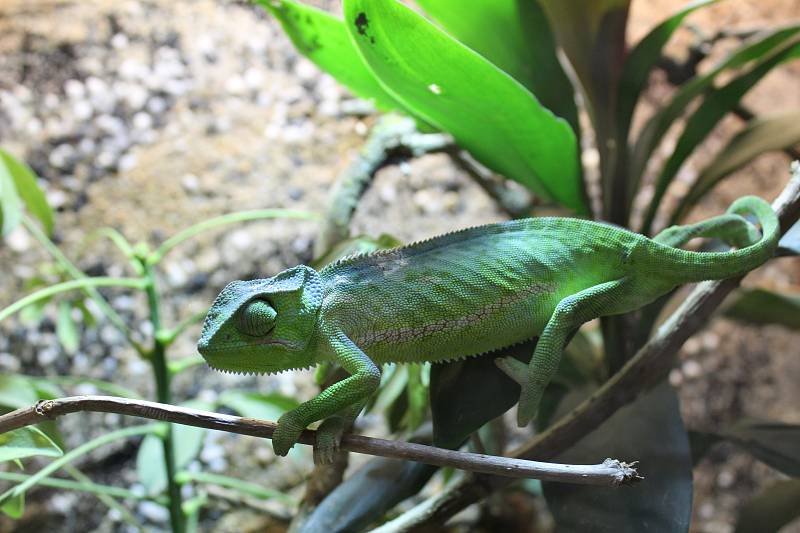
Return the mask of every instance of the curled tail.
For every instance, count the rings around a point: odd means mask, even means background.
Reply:
[[[664,261],[663,269],[674,270],[675,276],[682,282],[721,279],[743,275],[761,265],[774,255],[779,239],[779,221],[771,206],[761,198],[754,196],[748,196],[737,199],[727,210],[727,214],[689,226],[670,228],[653,239],[657,247],[653,259]],[[693,252],[674,247],[694,236],[719,237],[740,247],[738,249],[724,252]],[[761,234],[759,239],[753,227],[743,216],[754,215],[761,229]],[[680,238],[681,234],[687,238]]]

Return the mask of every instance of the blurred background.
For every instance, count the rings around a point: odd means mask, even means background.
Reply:
[[[331,184],[358,151],[377,115],[350,112],[361,107],[343,88],[297,53],[277,24],[262,9],[244,2],[200,0],[0,0],[0,145],[30,164],[42,179],[48,201],[57,211],[55,240],[88,274],[114,276],[130,275],[125,262],[108,242],[93,237],[92,230],[112,226],[133,242],[156,244],[194,222],[233,211],[274,206],[323,212]],[[718,319],[713,325],[687,343],[669,380],[679,388],[686,425],[711,430],[751,413],[800,424],[800,335],[778,326],[750,327]],[[164,320],[170,324],[207,309],[216,292],[231,279],[266,276],[311,259],[315,225],[307,221],[275,220],[220,230],[177,249],[163,264]],[[431,155],[382,170],[357,210],[353,233],[390,233],[405,242],[504,218],[491,199],[444,155]],[[152,397],[150,369],[108,323],[83,330],[78,347],[68,353],[57,338],[55,309],[45,308],[41,320],[12,319],[0,325],[0,374],[84,376],[121,383],[145,397]],[[730,532],[739,505],[774,479],[778,474],[730,446],[717,447],[695,470],[694,532]],[[310,454],[301,452],[289,461],[275,462],[268,443],[209,433],[196,460],[206,470],[244,477],[262,485],[290,490],[309,469]],[[89,495],[40,489],[29,495],[26,519],[16,522],[0,517],[0,531],[113,531],[120,518]],[[243,388],[306,398],[316,391],[310,372],[257,378],[216,374],[202,365],[182,374],[175,385],[176,397],[214,400],[222,391]],[[800,18],[799,0],[731,0],[699,11],[687,19],[701,32],[772,27]],[[720,213],[739,195],[754,193],[771,200],[784,185],[790,156],[780,153],[762,157],[734,176],[691,215],[693,220]],[[0,248],[0,308],[29,291],[31,279],[52,276],[44,253],[21,227]],[[746,106],[757,112],[800,108],[800,66],[795,62],[774,70],[745,98]],[[120,444],[83,458],[82,470],[100,482],[136,484],[135,446]],[[209,531],[259,531],[270,526],[270,516],[240,505],[219,503],[205,520]],[[69,416],[60,422],[68,448],[133,422],[116,415]],[[681,0],[633,1],[629,31],[633,41],[685,2]],[[775,261],[747,281],[778,290],[800,290],[798,262]],[[143,296],[116,290],[109,298],[113,307],[148,336]],[[134,511],[153,529],[166,528],[165,508],[143,502]],[[656,70],[646,100],[657,103],[673,90],[664,70]],[[717,149],[742,123],[730,116],[707,143]],[[698,34],[681,28],[666,52],[682,55]],[[181,338],[173,351],[178,356],[193,356],[197,327]],[[701,151],[684,167],[679,181],[690,183],[707,155]],[[710,63],[730,49],[724,41],[711,50]],[[337,11],[338,2],[306,2]],[[655,157],[664,157],[670,149],[665,145]],[[95,393],[89,385],[74,392]],[[671,57],[679,65],[687,57]]]

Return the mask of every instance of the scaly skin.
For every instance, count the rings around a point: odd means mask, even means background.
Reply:
[[[315,459],[330,462],[342,434],[380,383],[380,364],[444,361],[485,353],[540,336],[529,366],[511,358],[496,360],[499,367],[522,386],[517,421],[525,426],[536,414],[542,393],[557,369],[563,348],[571,332],[590,319],[636,310],[683,283],[739,276],[764,263],[775,252],[779,222],[769,205],[757,197],[737,199],[726,214],[694,225],[669,228],[652,239],[606,224],[570,218],[544,218],[526,219],[472,228],[403,247],[347,258],[317,271],[301,265],[267,279],[231,282],[219,295],[209,311],[198,347],[210,366],[226,371],[268,373],[307,367],[331,360],[352,374],[280,418],[272,441],[277,454],[285,455],[308,424],[325,418],[319,432]],[[729,252],[701,253],[677,248],[696,236],[720,238],[739,248]],[[741,216],[747,212],[757,217],[763,234]]]

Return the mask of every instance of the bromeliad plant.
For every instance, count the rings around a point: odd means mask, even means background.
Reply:
[[[518,200],[498,186],[487,186],[485,172],[465,159],[458,149],[444,148],[494,195],[500,206],[513,216],[534,216],[546,210],[605,220],[651,236],[667,225],[680,223],[718,184],[765,152],[789,148],[800,142],[800,110],[753,118],[699,171],[695,180],[674,205],[667,201],[672,184],[688,159],[726,115],[742,112],[741,99],[771,70],[800,56],[800,24],[755,33],[713,67],[688,77],[638,128],[633,125],[634,115],[667,42],[689,14],[718,2],[711,0],[694,1],[656,26],[634,46],[625,39],[630,0],[474,0],[416,0],[421,13],[396,0],[343,0],[342,18],[292,0],[258,0],[276,18],[299,51],[358,96],[370,100],[378,109],[408,116],[422,133],[447,132],[458,146],[492,172],[522,185],[534,199],[520,209]],[[632,514],[596,517],[611,530],[643,528],[658,493],[675,495],[660,511],[666,516],[681,518],[658,523],[668,531],[681,531],[688,527],[691,505],[691,467],[689,448],[673,390],[663,386],[618,413],[592,437],[608,444],[624,431],[637,449],[626,448],[619,442],[609,448],[644,458],[666,453],[678,462],[649,472],[658,481],[638,490],[636,497],[607,494],[606,508],[618,509],[622,497]],[[485,376],[495,371],[489,363],[474,360],[431,368],[430,390],[435,445],[454,447],[513,404],[501,376],[493,387]],[[545,412],[553,413],[564,396],[600,383],[623,366],[647,340],[666,298],[633,314],[603,319],[599,336],[586,327],[575,337]],[[335,514],[343,530],[362,528],[399,500],[396,469],[383,464],[389,474],[356,476],[311,515],[305,527],[313,532]],[[371,178],[385,160],[370,145],[357,166],[342,175],[333,194],[319,253],[346,237],[349,218]],[[546,494],[557,519],[583,516],[592,494],[553,490]],[[384,527],[384,531],[400,531],[425,522],[431,508],[447,509],[448,496]],[[371,498],[370,512],[335,505],[355,493]],[[428,477],[410,465],[403,476],[412,481],[404,494],[413,493]],[[748,293],[731,310],[752,317],[754,294]],[[663,162],[656,155],[670,132],[677,131],[677,141]],[[586,459],[591,447],[584,441],[563,457]],[[781,426],[780,437],[797,444],[797,427]],[[658,428],[630,425],[631,416],[659,421]],[[588,176],[599,176],[599,192],[590,196]],[[368,142],[379,140],[387,124],[382,120]],[[796,304],[793,299],[773,294],[787,310]],[[592,146],[598,158],[582,158],[582,146]],[[469,384],[475,374],[481,374],[480,388]],[[580,122],[579,99],[589,120]],[[781,249],[790,254],[792,246],[786,241]],[[562,51],[570,74],[558,58]],[[582,167],[582,159],[598,162]]]

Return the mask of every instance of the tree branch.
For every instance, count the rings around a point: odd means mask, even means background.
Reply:
[[[626,364],[592,395],[545,431],[511,453],[512,457],[525,458],[549,459],[568,449],[586,435],[598,427],[620,408],[633,401],[643,392],[663,379],[672,367],[675,355],[686,340],[700,329],[728,294],[739,285],[742,277],[699,284],[682,304],[658,330],[652,338]],[[466,477],[435,498],[426,501],[382,527],[380,531],[393,532],[420,530],[442,523],[467,506],[480,500],[508,484],[509,480],[493,476],[475,475]],[[792,163],[792,177],[772,205],[780,220],[782,236],[800,218],[800,161]]]
[[[349,434],[344,436],[340,447],[348,451],[425,463],[515,478],[529,478],[594,485],[615,486],[632,483],[640,479],[633,466],[611,458],[598,465],[572,465],[547,463],[449,450],[414,443],[400,442]],[[222,414],[147,401],[107,396],[76,396],[52,400],[44,400],[31,407],[19,409],[10,413],[0,416],[0,434],[76,412],[99,412],[114,413],[270,439],[277,425],[273,422]],[[315,441],[315,430],[305,430],[299,440],[301,444],[313,445]]]

